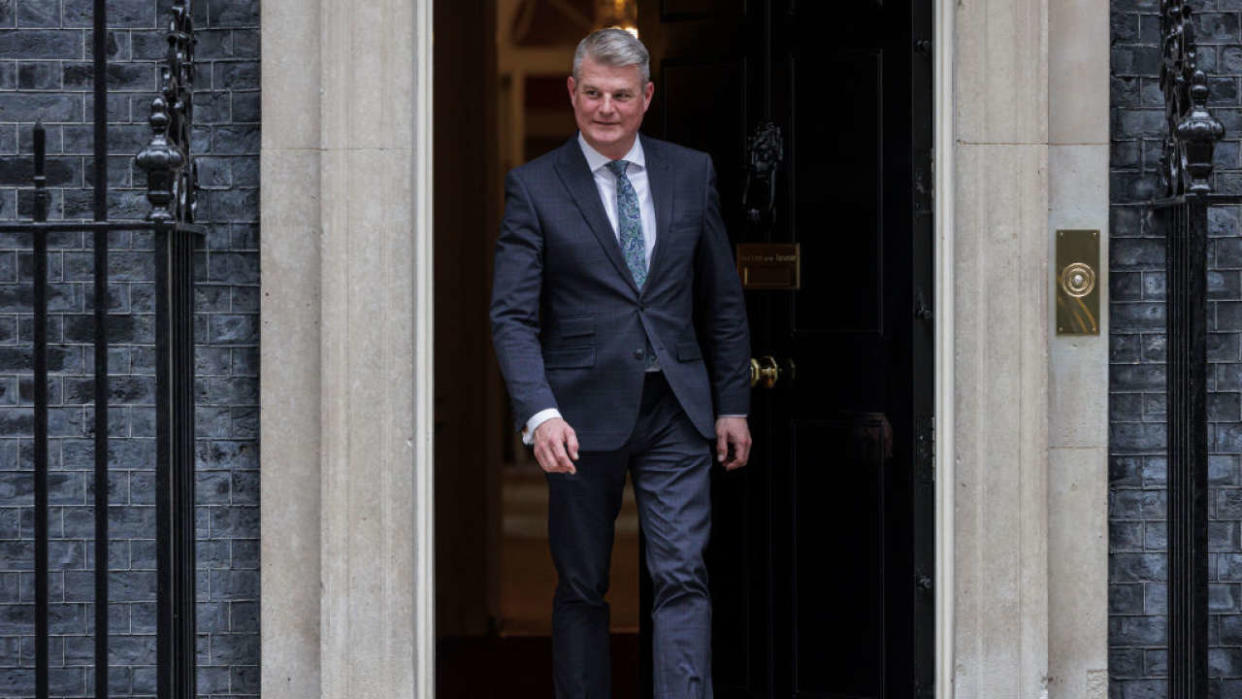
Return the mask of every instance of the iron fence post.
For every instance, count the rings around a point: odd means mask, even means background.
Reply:
[[[1223,126],[1209,113],[1206,75],[1198,68],[1195,29],[1189,0],[1161,0],[1164,57],[1159,80],[1164,94],[1167,132],[1161,170],[1165,193],[1155,204],[1155,221],[1165,235],[1167,282],[1167,483],[1169,696],[1173,699],[1199,699],[1208,695],[1208,539],[1207,308],[1207,224],[1212,188],[1212,158],[1216,142],[1223,136]]]

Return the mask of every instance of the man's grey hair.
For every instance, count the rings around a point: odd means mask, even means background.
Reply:
[[[650,81],[650,58],[648,50],[638,38],[626,30],[618,28],[608,28],[594,31],[579,42],[574,55],[572,69],[575,80],[579,79],[581,65],[584,58],[588,56],[595,62],[605,66],[613,67],[638,66],[643,86]]]

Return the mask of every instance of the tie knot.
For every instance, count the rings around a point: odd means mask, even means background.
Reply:
[[[613,174],[619,179],[624,177],[629,163],[623,159],[609,161],[606,165]]]

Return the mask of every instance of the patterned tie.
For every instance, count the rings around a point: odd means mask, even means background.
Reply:
[[[646,248],[642,228],[640,209],[637,195],[626,174],[627,160],[615,160],[606,164],[617,180],[617,222],[620,245],[627,265],[639,289],[643,287],[647,275]]]
[[[641,215],[637,195],[626,174],[627,160],[615,160],[606,164],[617,180],[617,221],[620,243],[626,263],[640,291],[643,286],[647,275],[646,248],[642,230]],[[644,367],[647,372],[660,371],[660,365],[651,344],[647,341],[644,353]]]

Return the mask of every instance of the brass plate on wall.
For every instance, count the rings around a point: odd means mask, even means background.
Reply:
[[[741,243],[736,246],[737,269],[744,289],[751,290],[796,290],[800,288],[800,245],[796,243]]]
[[[1100,311],[1100,232],[1096,230],[1057,230],[1056,235],[1056,275],[1055,282],[1057,335],[1098,335]]]

